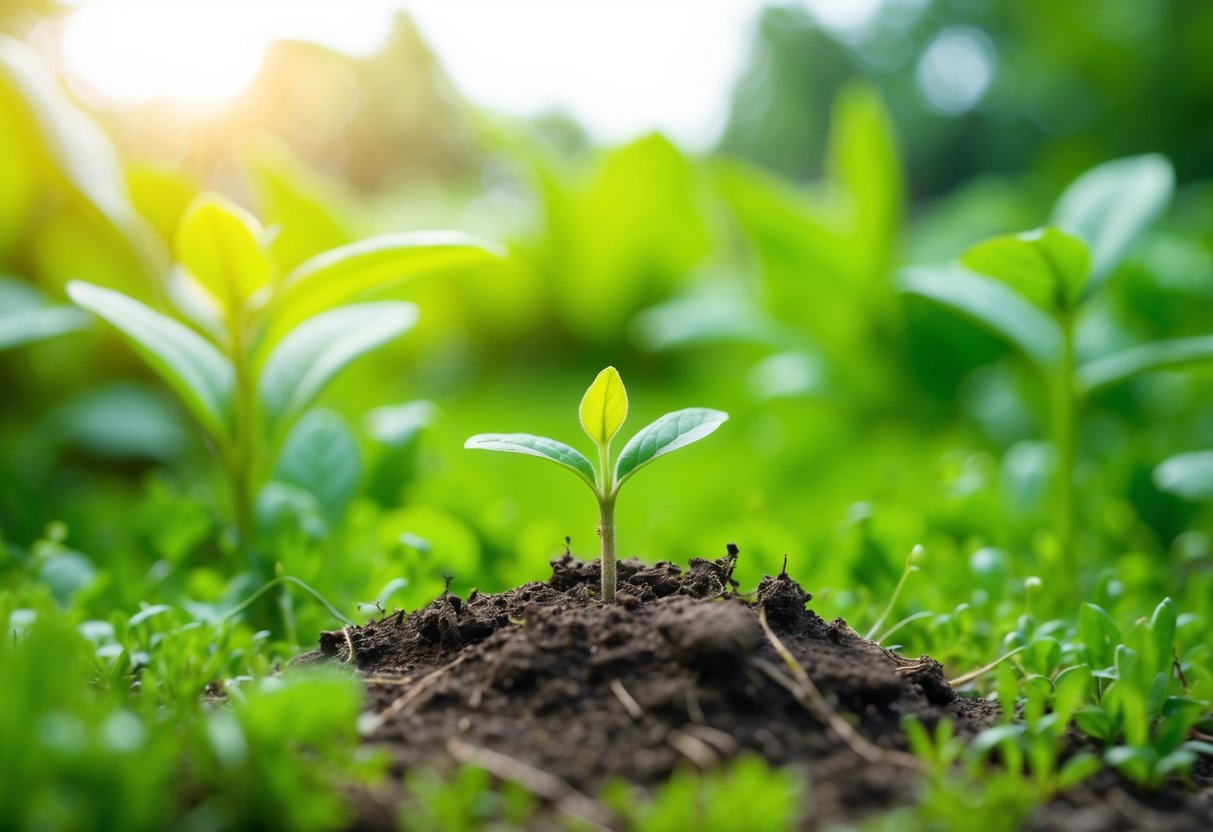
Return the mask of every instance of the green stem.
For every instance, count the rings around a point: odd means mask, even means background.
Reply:
[[[255,477],[258,445],[257,440],[256,387],[247,362],[244,311],[233,312],[229,330],[231,349],[230,357],[234,365],[236,406],[235,423],[235,441],[229,471],[234,517],[241,551],[250,562],[256,557],[253,549],[254,529],[254,517]]]
[[[1073,379],[1075,371],[1073,313],[1064,312],[1060,320],[1062,331],[1062,348],[1061,365],[1056,383],[1054,433],[1058,456],[1057,484],[1058,488],[1056,530],[1063,558],[1073,558],[1076,522],[1075,481],[1075,470],[1077,466],[1077,429],[1078,407]]]
[[[601,598],[605,603],[615,600],[617,579],[616,567],[614,513],[615,499],[613,495],[600,499],[600,524],[599,533],[601,540]]]

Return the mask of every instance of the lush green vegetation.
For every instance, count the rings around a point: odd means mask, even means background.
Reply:
[[[956,24],[981,27],[1010,58],[988,105],[960,113],[931,112],[909,90],[913,72],[872,63],[890,22],[861,44],[827,33],[798,10],[768,11],[719,149],[693,154],[654,134],[614,147],[596,146],[564,119],[507,120],[436,93],[446,82],[405,25],[379,55],[361,62],[295,45],[262,71],[271,81],[315,65],[355,78],[371,107],[321,145],[290,137],[286,116],[204,115],[223,152],[201,140],[174,158],[152,112],[85,112],[31,46],[35,3],[0,19],[18,37],[0,36],[0,514],[0,826],[31,829],[340,828],[349,818],[346,783],[380,784],[388,762],[358,746],[359,683],[345,674],[275,673],[326,629],[393,607],[415,610],[451,586],[492,591],[543,578],[570,535],[573,554],[615,556],[682,561],[740,544],[735,576],[746,589],[787,560],[824,618],[840,616],[887,647],[938,658],[967,693],[997,698],[1005,720],[972,741],[910,723],[906,731],[927,772],[919,804],[872,821],[873,828],[1015,827],[1033,808],[1109,767],[1144,790],[1190,778],[1199,754],[1213,754],[1213,333],[1213,195],[1207,150],[1208,77],[1181,84],[1160,44],[1186,26],[1176,54],[1201,54],[1213,28],[1178,22],[1208,10],[1099,4],[1116,55],[1091,47],[1068,12],[1035,2],[1007,15],[935,3],[910,28],[928,34]],[[678,829],[696,812],[704,829],[794,825],[813,784],[745,757],[712,777],[681,776],[642,800],[624,783],[601,797],[636,829]],[[469,766],[452,779],[411,771],[405,785],[421,807],[408,828],[524,827],[537,810],[535,797]],[[607,363],[582,403],[581,422],[600,454],[598,467],[563,443],[488,430],[567,434],[571,392]],[[415,70],[419,119],[383,105],[375,74],[401,65]],[[553,469],[465,453],[469,446],[544,455],[571,468],[596,492],[596,506]],[[640,466],[713,430],[731,419],[706,447],[631,483],[629,500],[615,506],[616,489]],[[616,366],[646,413],[667,413],[610,459],[628,403]],[[1062,54],[1077,73],[1045,94],[1033,86]],[[678,413],[694,415],[640,456],[628,451]],[[376,135],[410,136],[429,170],[400,143],[376,153]],[[1075,756],[1064,745],[1071,726],[1092,742]],[[1105,6],[1155,35],[1135,40]],[[1108,103],[1084,120],[1076,100]],[[786,103],[787,120],[763,120]]]

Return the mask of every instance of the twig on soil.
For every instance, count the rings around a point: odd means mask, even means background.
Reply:
[[[948,684],[954,687],[962,686],[976,680],[986,673],[994,669],[1004,661],[1012,657],[1025,650],[1030,645],[1023,645],[1004,654],[992,662],[977,669],[956,678],[948,680]]]
[[[406,686],[411,685],[416,681],[414,677],[410,676],[396,677],[370,676],[361,678],[365,684],[375,684],[385,686]]]
[[[706,718],[701,707],[697,696],[693,687],[686,688],[686,700],[688,717],[693,723],[700,724],[706,723]]]
[[[822,723],[826,725],[856,754],[869,763],[880,763],[918,770],[924,766],[917,758],[907,753],[880,748],[866,739],[830,705],[803,667],[772,630],[767,620],[765,608],[760,606],[758,610],[759,621],[768,640],[794,676],[795,684],[789,689],[800,704]],[[777,678],[769,672],[775,669],[764,663],[756,665],[778,682]]]
[[[717,764],[720,758],[715,749],[700,739],[676,729],[667,733],[666,740],[672,747],[688,759],[698,768],[702,770],[708,770]]]
[[[469,655],[465,653],[461,655],[451,662],[425,676],[405,693],[392,702],[390,706],[360,725],[361,732],[365,735],[371,735],[384,726],[388,720],[401,711],[414,701],[442,676],[462,663]]]
[[[348,649],[348,656],[344,663],[352,663],[355,657],[355,649],[349,630],[349,626],[344,626],[341,631],[345,639]]]
[[[738,753],[740,749],[738,744],[734,737],[726,732],[706,725],[689,724],[684,727],[685,732],[703,741],[725,756],[732,756]]]
[[[630,694],[618,679],[613,679],[609,685],[611,691],[621,703],[628,714],[634,720],[638,720],[642,718],[644,714],[644,710],[634,698]]]
[[[451,738],[447,743],[448,752],[460,763],[474,765],[484,769],[497,778],[514,784],[550,803],[559,810],[598,829],[609,829],[613,819],[606,807],[576,789],[558,776],[498,752]]]

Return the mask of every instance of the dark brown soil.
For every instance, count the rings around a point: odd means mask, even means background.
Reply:
[[[841,618],[827,623],[805,607],[811,596],[786,574],[765,578],[751,598],[739,596],[731,576],[736,550],[729,556],[719,560],[694,559],[687,573],[667,562],[648,567],[632,560],[619,563],[619,603],[604,605],[595,600],[599,565],[565,557],[555,562],[548,583],[531,583],[502,594],[444,595],[417,613],[395,613],[361,626],[322,634],[319,649],[295,660],[304,663],[333,661],[351,664],[367,678],[371,709],[364,727],[368,742],[389,751],[395,775],[415,766],[450,768],[460,760],[479,763],[501,778],[517,780],[562,809],[610,826],[612,818],[586,797],[611,780],[623,778],[646,787],[662,784],[679,765],[709,768],[744,752],[756,752],[773,764],[803,766],[812,785],[812,805],[805,827],[820,828],[912,802],[920,781],[915,771],[897,763],[906,741],[899,723],[911,713],[929,726],[950,717],[961,734],[973,734],[997,720],[997,705],[955,695],[938,663],[928,657],[906,660],[857,635]],[[1083,801],[1056,804],[1030,821],[1031,829],[1126,830],[1158,810],[1124,793],[1123,806],[1108,808],[1094,789]],[[760,625],[758,610],[763,609],[775,638],[787,648],[833,708],[878,750],[853,748],[825,724]],[[1167,813],[1171,829],[1208,829],[1213,812],[1195,796],[1183,795]],[[363,827],[394,827],[395,817],[387,806],[364,806]]]

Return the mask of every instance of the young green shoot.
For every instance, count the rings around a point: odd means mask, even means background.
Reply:
[[[553,439],[527,434],[477,434],[466,441],[465,448],[491,450],[524,454],[551,460],[570,470],[592,490],[599,505],[601,549],[601,597],[603,601],[614,601],[616,590],[616,564],[614,512],[618,493],[623,483],[639,470],[657,458],[699,440],[716,430],[729,417],[725,412],[704,408],[690,408],[667,413],[635,434],[612,462],[611,445],[628,415],[628,396],[620,375],[614,367],[608,367],[599,373],[582,398],[578,414],[582,427],[597,449],[597,466],[573,447]]]
[[[912,547],[911,553],[907,558],[903,572],[884,610],[871,627],[865,637],[870,640],[876,636],[892,611],[904,587],[909,575],[919,570],[919,565],[925,557],[925,549],[921,544],[917,544]]]

